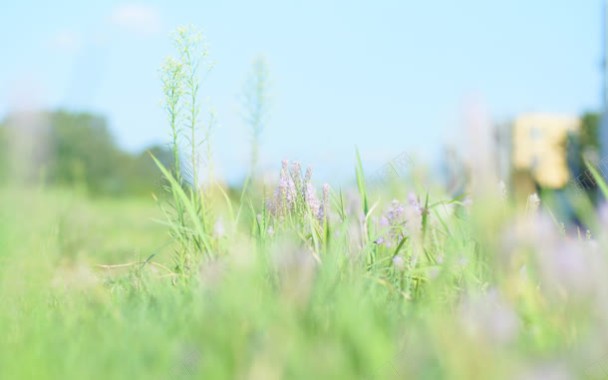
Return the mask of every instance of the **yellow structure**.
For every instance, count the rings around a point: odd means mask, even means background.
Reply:
[[[566,145],[568,133],[578,133],[581,123],[579,118],[548,114],[526,114],[517,118],[513,125],[513,145],[512,156],[514,168],[518,170],[528,170],[539,185],[546,188],[562,188],[567,184],[570,178],[567,161]]]

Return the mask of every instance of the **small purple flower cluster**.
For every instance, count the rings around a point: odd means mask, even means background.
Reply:
[[[395,246],[404,238],[408,236],[415,236],[421,231],[422,223],[422,217],[424,210],[418,199],[414,193],[409,193],[407,203],[401,203],[397,200],[393,200],[388,208],[379,221],[379,225],[383,233],[375,242],[383,245],[388,248]]]
[[[329,207],[329,185],[325,184],[323,187],[323,193],[322,200],[318,199],[316,190],[312,182],[312,169],[308,167],[303,177],[300,164],[295,162],[290,166],[289,161],[283,159],[278,185],[272,197],[267,203],[267,207],[271,214],[276,217],[281,217],[292,213],[303,212],[308,209],[319,221],[323,221],[327,214]]]

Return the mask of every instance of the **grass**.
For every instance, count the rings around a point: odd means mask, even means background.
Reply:
[[[188,281],[176,282],[171,252],[180,246],[171,240],[168,228],[157,221],[163,214],[152,200],[89,200],[68,191],[5,189],[2,194],[2,255],[0,259],[0,297],[3,301],[0,317],[0,378],[73,379],[92,378],[241,378],[245,379],[302,378],[431,378],[513,378],[528,371],[543,371],[548,366],[582,377],[603,349],[590,344],[603,341],[592,334],[598,326],[596,298],[603,296],[581,286],[585,279],[572,277],[567,268],[551,269],[571,277],[553,284],[551,274],[543,274],[542,259],[536,256],[547,242],[536,241],[535,231],[542,231],[540,215],[518,215],[506,201],[494,200],[499,207],[468,208],[431,199],[420,202],[428,213],[418,235],[412,231],[389,247],[371,241],[385,235],[377,216],[391,212],[387,196],[360,191],[378,206],[367,209],[367,224],[360,224],[366,203],[355,193],[351,210],[334,194],[334,211],[329,215],[330,237],[313,233],[318,223],[301,210],[279,217],[268,214],[263,228],[252,229],[267,206],[253,205],[239,220],[229,218],[228,205],[237,208],[238,199],[214,203],[227,214],[225,236],[212,236],[215,256],[201,256]],[[500,235],[507,236],[514,226],[514,246],[508,257],[498,245]],[[596,261],[582,250],[587,240],[583,237],[569,254]],[[572,238],[560,235],[557,227],[546,232],[555,244]],[[592,277],[603,273],[599,271],[579,274]],[[128,266],[99,266],[132,263]],[[331,240],[321,245],[316,239]]]
[[[242,189],[226,189],[215,183],[211,161],[199,169],[196,151],[183,148],[197,146],[198,86],[189,52],[195,45],[182,28],[179,58],[168,60],[163,81],[175,163],[169,169],[157,162],[167,191],[150,200],[89,199],[71,190],[3,186],[0,198],[0,379],[488,379],[605,378],[604,359],[608,356],[605,334],[608,319],[604,219],[580,197],[580,220],[585,220],[591,231],[569,231],[544,200],[521,205],[495,191],[485,191],[468,200],[450,198],[442,188],[392,177],[392,182],[369,189],[359,153],[354,164],[355,185],[341,189],[317,188],[311,171],[303,172],[299,163],[284,162],[276,184],[249,180]],[[208,124],[202,132],[204,147],[210,147]]]

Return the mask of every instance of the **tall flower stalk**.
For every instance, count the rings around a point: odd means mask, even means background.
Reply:
[[[200,99],[201,79],[201,71],[208,72],[211,68],[208,48],[201,33],[191,27],[181,27],[174,33],[174,42],[177,52],[177,57],[168,57],[161,69],[164,97],[164,105],[170,128],[171,147],[173,155],[173,170],[170,171],[155,160],[168,182],[167,190],[171,197],[171,208],[173,212],[164,210],[172,229],[172,236],[178,241],[180,246],[175,256],[176,273],[186,275],[190,273],[200,253],[211,255],[211,247],[208,233],[211,223],[208,203],[201,185],[201,173],[200,150],[202,149],[207,159],[206,165],[209,170],[208,180],[212,181],[210,133],[214,118],[210,117],[207,123],[203,123],[201,115],[202,103]],[[182,161],[182,154],[185,150],[187,159]]]
[[[182,78],[183,84],[184,126],[186,131],[185,136],[189,151],[190,181],[194,188],[200,188],[200,172],[201,160],[200,149],[202,148],[209,168],[211,165],[211,156],[210,133],[214,120],[212,112],[206,125],[201,118],[202,103],[200,98],[201,74],[210,71],[213,65],[210,60],[208,47],[202,33],[190,27],[181,27],[175,33],[174,40],[179,56],[179,61],[182,66],[183,74]],[[203,136],[198,136],[202,132]]]
[[[250,160],[251,166],[251,177],[255,178],[259,163],[261,136],[266,125],[269,114],[270,101],[269,96],[270,77],[268,66],[264,58],[258,57],[253,64],[252,70],[246,83],[244,93],[244,104],[245,120],[251,130],[251,156]]]

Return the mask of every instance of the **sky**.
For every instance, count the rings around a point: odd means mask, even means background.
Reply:
[[[588,110],[597,110],[600,103],[601,1],[512,0],[508,1],[469,0],[457,1],[319,0],[297,1],[71,1],[4,0],[0,8],[0,119],[15,109],[32,107],[95,112],[105,115],[118,144],[133,152],[152,144],[167,142],[169,132],[163,108],[159,68],[166,57],[175,53],[169,34],[179,26],[191,25],[202,30],[208,42],[215,68],[206,75],[202,90],[206,108],[213,108],[218,122],[212,136],[216,164],[227,179],[239,179],[249,167],[249,136],[240,101],[246,79],[255,58],[262,55],[270,67],[272,104],[269,122],[262,136],[262,167],[278,171],[282,159],[296,160],[313,167],[320,178],[334,180],[354,173],[355,149],[359,148],[367,169],[375,170],[394,157],[404,153],[425,162],[437,160],[444,145],[458,146],[462,143],[463,117],[467,104],[479,104],[494,122],[504,122],[524,112],[545,112],[575,115]]]

